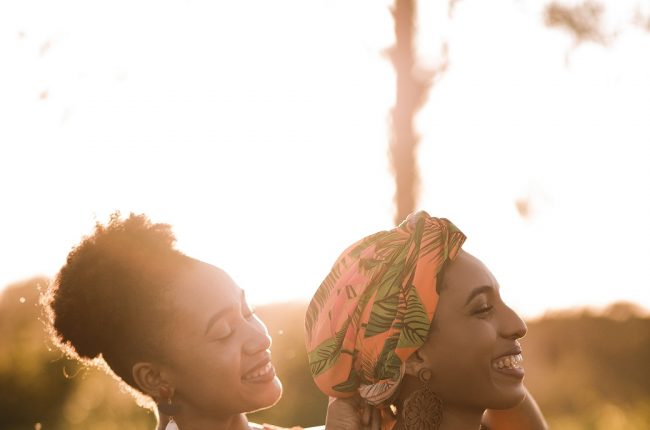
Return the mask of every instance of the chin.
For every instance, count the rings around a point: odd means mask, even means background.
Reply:
[[[283,387],[279,379],[276,376],[275,378],[258,391],[255,396],[255,403],[248,412],[253,412],[269,408],[278,403],[282,395]]]
[[[515,407],[521,403],[526,397],[526,393],[523,382],[516,387],[512,387],[507,390],[501,391],[493,397],[492,401],[488,408],[497,410],[508,409]]]

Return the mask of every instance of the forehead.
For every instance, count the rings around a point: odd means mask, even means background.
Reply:
[[[176,288],[172,289],[173,298],[180,307],[189,308],[197,312],[203,309],[207,311],[213,310],[215,306],[223,307],[239,302],[241,295],[241,290],[230,277],[226,272],[216,267],[200,261],[196,261],[190,264],[183,274],[176,279]]]
[[[457,293],[461,295],[466,295],[474,288],[482,286],[489,286],[498,287],[497,281],[492,274],[482,262],[475,257],[465,251],[461,250],[455,259],[449,262],[444,273],[445,292],[447,291]]]

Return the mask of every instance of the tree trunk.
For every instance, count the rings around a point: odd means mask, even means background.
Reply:
[[[431,82],[427,79],[418,78],[415,74],[416,66],[414,40],[415,28],[416,0],[395,0],[395,4],[392,10],[395,26],[395,45],[389,51],[390,57],[396,73],[396,99],[391,115],[390,157],[396,184],[395,201],[396,211],[394,220],[396,225],[405,219],[407,215],[415,210],[419,187],[419,177],[416,159],[417,147],[419,137],[414,129],[414,116],[424,101]]]

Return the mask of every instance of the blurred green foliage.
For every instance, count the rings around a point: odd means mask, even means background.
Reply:
[[[522,342],[527,373],[526,384],[538,401],[552,429],[639,430],[650,428],[650,319],[631,304],[616,304],[604,314],[597,315],[586,311],[548,315],[543,318],[528,322],[529,333]],[[109,376],[97,369],[82,367],[53,348],[45,333],[38,303],[39,289],[47,284],[47,279],[37,278],[7,287],[0,297],[0,429],[96,430],[154,429],[155,420],[152,413],[137,406],[128,394]],[[284,303],[259,307],[256,312],[265,321],[274,340],[273,355],[277,370],[285,388],[283,398],[274,408],[248,415],[252,421],[288,426],[296,425],[309,426],[323,424],[327,399],[316,389],[308,372],[303,340],[303,319],[306,303]]]
[[[46,334],[39,302],[39,292],[49,281],[41,277],[7,287],[0,296],[0,430],[32,429],[53,430],[120,430],[153,429],[155,421],[153,414],[136,406],[130,395],[120,389],[117,383],[109,376],[95,368],[86,368],[67,358],[59,351],[53,347]]]

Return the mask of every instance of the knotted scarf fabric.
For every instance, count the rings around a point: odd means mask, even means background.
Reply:
[[[368,236],[348,247],[341,255],[314,295],[306,314],[306,340],[310,371],[319,389],[331,397],[349,397],[358,392],[369,404],[384,407],[396,390],[403,376],[405,360],[425,343],[438,300],[436,288],[437,276],[446,260],[455,258],[466,236],[448,220],[431,217],[425,212],[418,212],[411,215],[396,228]]]

